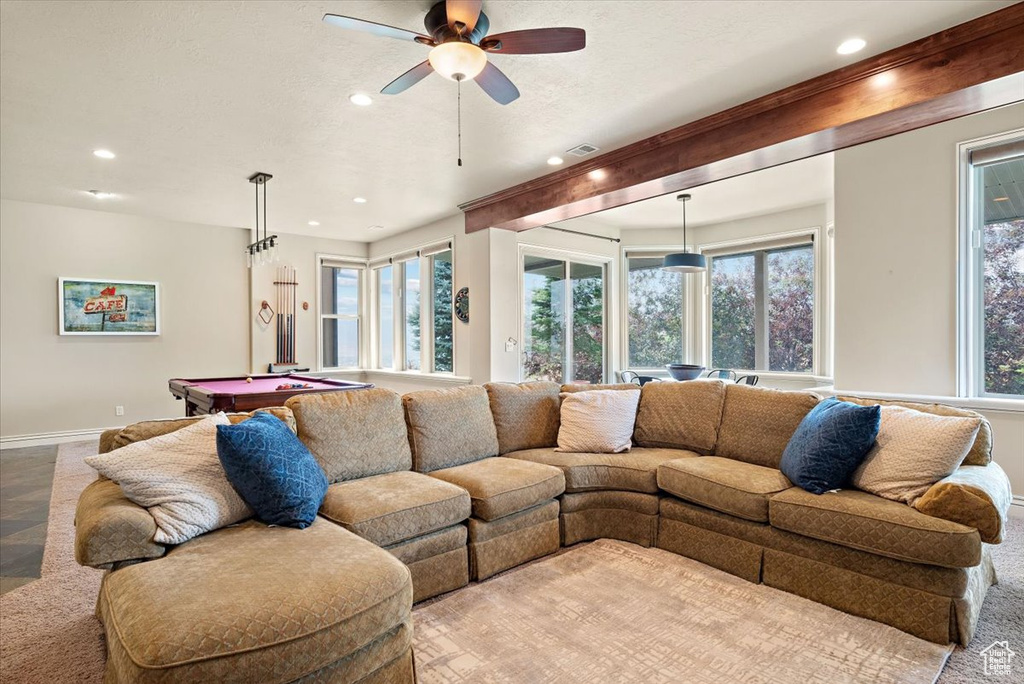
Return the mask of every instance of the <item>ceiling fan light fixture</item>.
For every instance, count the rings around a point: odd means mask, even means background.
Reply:
[[[475,78],[487,66],[487,57],[483,50],[477,46],[470,43],[457,41],[442,43],[432,48],[428,56],[428,61],[435,71],[447,79],[455,81]]]

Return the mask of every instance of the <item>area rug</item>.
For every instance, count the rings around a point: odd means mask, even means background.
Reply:
[[[933,684],[953,648],[933,644],[884,625],[849,615],[764,585],[756,585],[673,553],[610,540],[600,540],[453,594],[415,611],[414,647],[420,684],[597,682],[780,683],[852,682]]]
[[[633,592],[633,624],[619,624],[617,633],[599,648],[589,642],[589,630],[601,628],[595,606],[600,586],[588,587],[576,602],[547,600],[537,588],[537,580],[516,577],[566,557],[574,557],[578,551],[619,542],[597,542],[565,549],[561,553],[421,605],[415,611],[420,682],[595,682],[640,681],[639,673],[616,673],[612,667],[621,658],[630,658],[645,682],[772,682],[776,684],[807,684],[842,681],[843,662],[836,662],[846,645],[816,664],[813,676],[769,680],[743,663],[729,665],[725,654],[701,643],[680,642],[668,652],[658,638],[638,647],[634,632],[641,630],[648,613],[671,616],[679,623],[685,607],[677,615],[662,606],[672,595],[660,592],[658,602],[645,602]],[[25,684],[102,683],[106,652],[101,628],[93,612],[102,572],[76,565],[73,550],[75,505],[82,489],[95,478],[95,473],[82,458],[97,451],[96,441],[60,445],[55,469],[42,578],[0,596],[0,683]],[[995,641],[1008,640],[1016,653],[1024,652],[1024,518],[1010,519],[1005,542],[992,548],[1000,584],[991,587],[983,606],[976,635],[967,649],[956,648],[937,684],[974,684],[1019,681],[1016,661],[1012,676],[1000,678],[984,675],[982,651]],[[567,669],[556,662],[547,675],[533,655],[553,652],[545,630],[554,630],[554,641],[594,655],[592,664],[559,678]],[[764,658],[774,645],[764,640],[762,625],[755,625],[747,634],[730,636],[748,650],[748,657]],[[704,569],[709,576],[753,590],[758,587],[665,552],[647,550],[651,559],[669,557]],[[522,676],[492,674],[485,669],[500,658],[524,668]],[[542,616],[536,625],[518,624],[524,634],[505,633],[529,608]],[[716,635],[713,628],[723,629],[724,623],[712,614],[713,621],[701,626],[711,643],[725,643],[725,635]],[[655,670],[662,661],[676,668],[689,661],[684,676],[672,678]],[[643,562],[622,580],[622,594],[648,571]],[[481,611],[479,624],[468,623],[458,610]],[[858,681],[889,682],[864,669]],[[824,657],[820,641],[807,657]],[[481,655],[469,651],[465,644],[487,648]],[[461,661],[451,653],[462,648],[469,657]],[[701,673],[719,673],[719,679],[701,679]],[[467,632],[477,633],[467,642],[457,640]],[[878,631],[890,630],[876,623],[866,623]],[[646,560],[653,569],[663,561]],[[453,615],[449,620],[438,621],[442,614]],[[716,583],[708,578],[705,592]],[[564,649],[557,657],[572,658]],[[542,569],[544,575],[562,574]],[[516,580],[510,593],[507,583]]]

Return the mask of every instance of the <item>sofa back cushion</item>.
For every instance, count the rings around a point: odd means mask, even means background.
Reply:
[[[726,388],[722,420],[714,452],[716,456],[731,458],[762,466],[778,468],[785,449],[803,419],[820,400],[816,394],[803,391],[787,391],[730,383]]]
[[[490,408],[497,433],[500,454],[535,448],[551,447],[556,446],[560,423],[560,386],[553,382],[527,382],[518,384],[506,383],[491,383],[484,385],[488,395]]]
[[[893,401],[856,397],[842,396],[837,399],[861,405],[900,406],[935,415],[944,416],[977,418],[982,421],[977,435],[963,463],[965,465],[975,465],[982,466],[987,465],[993,460],[991,455],[993,440],[991,427],[987,419],[977,412],[957,407],[942,404]]]
[[[650,382],[642,386],[634,437],[639,446],[684,449],[707,455],[711,453],[715,446],[721,421],[725,396],[725,383],[719,380],[708,380],[680,382]]]
[[[585,391],[602,390],[634,390],[639,389],[639,385],[632,383],[587,384],[583,383],[575,383],[571,384],[563,384],[559,390],[563,393],[572,393]]]
[[[331,483],[410,469],[412,460],[400,395],[388,389],[375,388],[362,390],[293,396],[285,404],[295,415],[298,437],[313,454]]]
[[[205,416],[194,416],[185,418],[154,420],[144,421],[132,424],[118,430],[105,431],[100,444],[99,453],[103,453],[135,443],[176,431],[202,420]],[[288,407],[281,406],[258,409],[252,412],[227,414],[228,420],[233,424],[237,424],[251,417],[258,412],[270,413],[286,423],[293,432],[296,430],[295,420],[292,412]]]
[[[403,400],[410,444],[412,448],[414,470],[426,473],[479,460],[497,455],[499,449],[497,433],[490,409],[487,391],[481,386],[468,385],[449,389],[417,391],[404,395]]]

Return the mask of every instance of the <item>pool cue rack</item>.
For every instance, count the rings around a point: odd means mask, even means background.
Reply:
[[[297,284],[298,286],[296,269],[289,266],[281,266],[277,268],[274,284],[276,289],[277,301],[276,364],[271,364],[271,368],[288,364],[295,365],[296,338]]]

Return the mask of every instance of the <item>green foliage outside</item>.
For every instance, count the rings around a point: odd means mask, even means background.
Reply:
[[[989,393],[1015,395],[1024,395],[1024,218],[1010,221],[990,224],[985,227],[984,244],[984,358],[985,391]]]
[[[574,278],[571,285],[573,305],[572,325],[573,365],[571,378],[564,371],[565,319],[562,302],[553,297],[553,293],[563,287],[564,280],[558,277],[527,274],[537,283],[527,303],[527,326],[524,354],[524,375],[525,379],[564,382],[568,380],[601,383],[604,377],[603,360],[604,331],[603,326],[603,278],[599,276]]]
[[[683,336],[682,327],[683,305],[683,275],[678,273],[662,270],[660,258],[634,258],[629,258],[627,319],[629,348],[629,366],[636,368],[660,368],[669,363],[682,362]]]
[[[453,272],[450,252],[446,252],[433,257],[433,279],[430,292],[433,304],[434,350],[434,372],[453,372]],[[420,325],[421,307],[417,305],[408,311],[408,324],[410,333],[409,347],[412,352],[419,353],[421,335]],[[407,367],[412,367],[407,358]],[[418,368],[418,358],[414,367]]]

